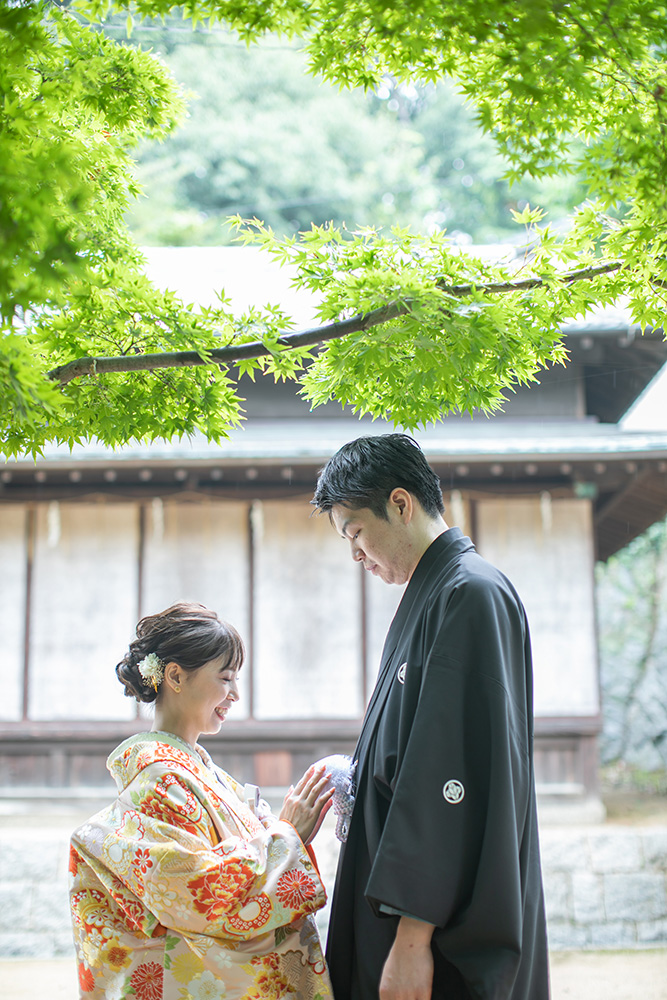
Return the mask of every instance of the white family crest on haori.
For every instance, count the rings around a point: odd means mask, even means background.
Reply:
[[[397,678],[400,684],[404,684],[406,675],[407,666],[407,662],[404,662],[399,668],[397,672]]]
[[[459,804],[463,799],[465,794],[465,790],[463,785],[460,781],[453,779],[446,782],[443,788],[443,795],[446,801],[452,804]]]

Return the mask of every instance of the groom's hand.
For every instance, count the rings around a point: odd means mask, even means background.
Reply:
[[[380,1000],[431,1000],[433,976],[433,957],[430,944],[434,926],[419,920],[408,917],[401,917],[399,923],[395,940],[385,963],[381,978],[379,992]]]

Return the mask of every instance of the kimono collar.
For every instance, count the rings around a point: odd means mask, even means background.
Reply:
[[[435,567],[440,570],[446,567],[449,562],[465,551],[474,550],[473,542],[457,527],[451,527],[436,537],[421,558],[408,583],[405,594],[419,590]]]
[[[398,634],[408,621],[413,610],[432,584],[434,574],[439,574],[464,551],[474,551],[474,547],[470,539],[457,526],[448,529],[435,538],[421,558],[410,579],[399,604],[387,636],[383,657],[396,641]]]
[[[140,771],[156,761],[170,761],[180,764],[199,776],[210,780],[210,775],[205,772],[213,770],[214,765],[207,751],[198,744],[194,747],[175,734],[158,731],[152,731],[134,735],[122,743],[112,752],[107,761],[107,766],[120,792],[132,781]]]
[[[413,611],[428,593],[435,577],[449,566],[463,552],[475,550],[470,539],[462,533],[461,529],[454,527],[437,536],[422,556],[407,585],[389,629],[385,642],[379,676],[367,709],[354,757],[359,761],[358,781],[365,765],[364,759],[379,720],[382,707],[387,698],[390,686],[399,664],[394,655],[405,631],[414,628]]]
[[[436,538],[435,537],[419,561],[409,582],[429,572],[435,562],[441,567],[446,566],[450,559],[454,559],[460,553],[475,547],[467,536],[463,534],[460,528],[449,528]]]

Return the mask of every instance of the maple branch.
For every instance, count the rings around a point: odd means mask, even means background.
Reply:
[[[130,372],[175,367],[188,367],[213,363],[220,364],[266,356],[274,353],[274,346],[269,347],[260,340],[208,350],[202,355],[195,351],[189,351],[142,354],[105,358],[84,357],[64,364],[48,372],[48,377],[62,385],[79,376],[115,372]],[[277,346],[290,349],[314,345],[318,343],[341,338],[351,333],[377,326],[409,311],[409,304],[392,303],[365,314],[357,315],[349,319],[281,336],[274,342]]]
[[[66,363],[48,372],[48,378],[63,385],[80,376],[117,372],[147,371],[176,367],[190,367],[212,363],[223,365],[231,362],[268,356],[276,350],[274,346],[269,347],[260,340],[241,344],[230,344],[224,347],[205,351],[203,355],[195,351],[187,351],[129,355],[114,357],[83,357]],[[412,307],[409,301],[391,303],[369,312],[321,326],[282,335],[274,342],[277,347],[289,349],[316,345],[374,327],[408,313]],[[437,282],[436,286],[440,291],[457,298],[476,292],[492,293],[506,293],[539,287],[547,284],[543,278],[529,278],[513,282],[449,285],[444,282]],[[581,280],[589,280],[597,276],[619,270],[623,262],[613,261],[554,277],[564,285]]]
[[[443,291],[458,297],[477,291],[488,293],[503,293],[524,290],[543,286],[547,283],[545,279],[536,277],[512,282],[504,282],[480,284],[469,284],[448,286],[439,282],[438,287]],[[582,280],[590,280],[595,277],[621,269],[625,265],[620,261],[613,261],[602,264],[588,267],[560,275],[554,275],[554,279],[566,285]]]

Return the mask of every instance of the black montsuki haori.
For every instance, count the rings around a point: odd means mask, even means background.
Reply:
[[[346,844],[342,848],[332,909],[327,956],[336,997],[346,1000],[377,1000],[382,968],[395,938],[398,914],[411,915],[436,925],[432,940],[435,967],[432,1000],[547,1000],[549,993],[547,947],[533,771],[532,665],[528,626],[522,602],[506,577],[477,554],[471,541],[454,527],[433,540],[412,575],[387,636],[378,681],[366,715],[357,750],[357,796]]]

